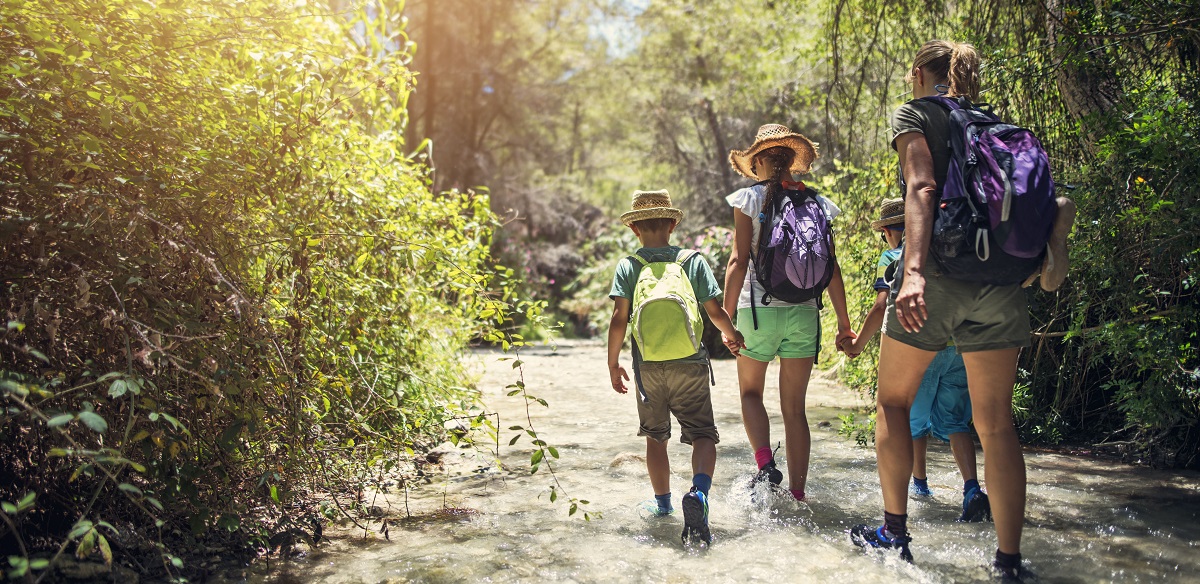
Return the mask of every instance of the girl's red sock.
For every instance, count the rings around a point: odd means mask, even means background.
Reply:
[[[805,501],[805,492],[801,489],[789,489],[792,496],[798,501]]]
[[[769,463],[773,461],[773,457],[772,452],[769,446],[765,446],[755,450],[754,454],[758,468],[762,468]]]

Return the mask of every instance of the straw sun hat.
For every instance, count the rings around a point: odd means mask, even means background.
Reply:
[[[632,199],[632,210],[621,215],[620,219],[623,224],[628,226],[637,221],[658,218],[664,218],[673,219],[677,225],[684,216],[684,212],[680,209],[672,207],[671,199],[667,190],[657,190],[655,191],[634,191]]]
[[[791,174],[804,174],[809,172],[812,163],[818,155],[816,145],[806,137],[778,124],[765,124],[758,129],[754,143],[745,150],[732,150],[729,155],[729,160],[734,169],[744,177],[760,180],[771,178],[757,175],[754,168],[753,160],[756,155],[772,147],[785,147],[791,149],[795,154],[790,170]]]
[[[873,230],[878,230],[891,225],[900,224],[904,223],[905,206],[903,198],[896,198],[892,199],[884,199],[881,206],[880,216],[879,220],[872,221],[870,225]]]

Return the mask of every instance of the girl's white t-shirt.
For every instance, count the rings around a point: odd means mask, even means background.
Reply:
[[[762,210],[767,190],[766,185],[754,185],[734,192],[725,198],[729,204],[751,218],[753,229],[750,249],[755,250],[760,236],[761,224],[758,217]],[[752,262],[750,262],[738,302],[738,308],[751,308],[751,294],[754,294],[754,305],[761,307],[765,290],[757,280]],[[840,213],[840,208],[827,198],[817,194],[817,200],[831,223]],[[769,307],[784,307],[797,305],[772,298]],[[816,306],[817,302],[815,298],[798,305]]]

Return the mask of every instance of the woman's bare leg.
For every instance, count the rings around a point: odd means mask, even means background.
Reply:
[[[1022,450],[1012,421],[1012,397],[1020,348],[963,353],[967,374],[975,427],[982,443],[985,461],[985,475],[993,518],[997,533],[999,550],[1007,554],[1020,553],[1020,541],[1023,528],[1026,497],[1026,472]]]

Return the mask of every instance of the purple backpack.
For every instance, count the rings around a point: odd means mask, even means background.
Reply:
[[[790,303],[800,303],[816,298],[819,305],[821,294],[832,278],[834,263],[830,222],[817,198],[815,189],[806,186],[801,190],[784,190],[765,206],[759,217],[761,225],[757,250],[752,256],[757,280],[766,291],[761,301],[765,307],[775,298]]]
[[[921,99],[935,103],[949,111],[951,158],[934,221],[930,250],[947,277],[998,285],[1020,283],[1040,267],[1057,211],[1054,183],[1050,175],[1048,155],[1032,131],[1002,121],[988,110],[981,109],[963,98],[932,96]]]

